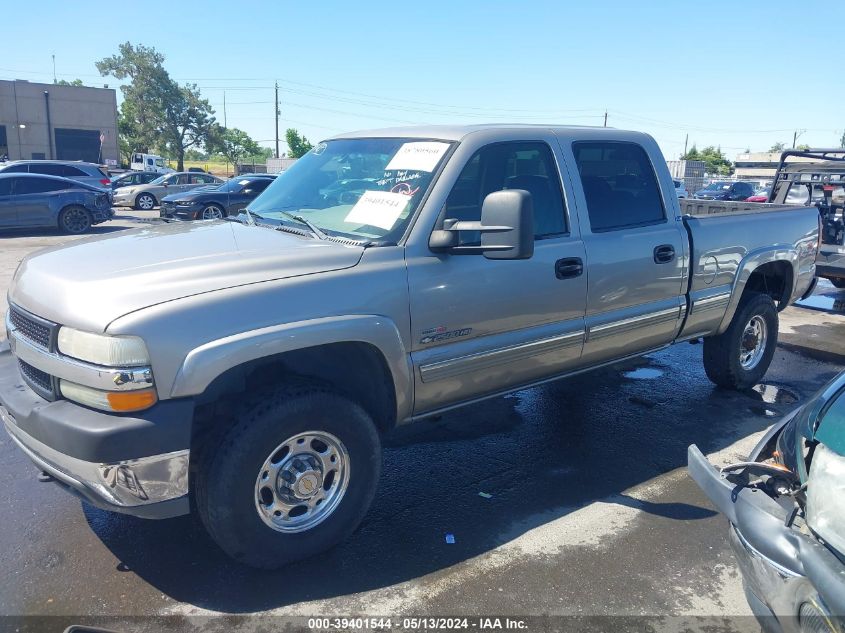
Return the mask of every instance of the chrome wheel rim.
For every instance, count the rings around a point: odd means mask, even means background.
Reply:
[[[145,210],[151,210],[154,206],[154,202],[151,196],[147,195],[142,195],[138,200],[138,205],[140,209]]]
[[[741,338],[739,356],[740,364],[743,369],[750,370],[757,366],[762,358],[765,352],[768,334],[765,320],[760,315],[755,315],[750,320],[745,327]]]
[[[350,462],[348,451],[338,438],[326,432],[308,431],[288,438],[273,450],[264,462],[258,474],[255,485],[255,504],[259,515],[266,525],[279,532],[301,532],[311,529],[329,517],[336,509],[345,494],[349,482]]]
[[[63,219],[63,223],[64,227],[68,232],[75,233],[85,232],[90,226],[90,219],[86,211],[78,208],[71,208],[64,212]]]
[[[202,219],[208,220],[215,219],[220,219],[224,216],[220,208],[212,205],[205,208],[202,213]]]

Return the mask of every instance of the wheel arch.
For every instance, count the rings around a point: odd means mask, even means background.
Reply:
[[[748,254],[740,263],[735,277],[730,299],[726,312],[718,329],[719,334],[723,333],[729,326],[744,295],[748,292],[761,292],[771,297],[776,304],[778,311],[785,309],[789,304],[798,281],[799,269],[799,260],[797,250],[790,248],[774,248]]]
[[[353,316],[322,319],[305,323],[288,324],[255,330],[213,341],[190,351],[176,375],[170,397],[194,397],[199,405],[214,403],[227,396],[274,384],[291,377],[311,379],[331,385],[363,406],[376,422],[380,430],[387,430],[409,415],[412,407],[412,377],[409,358],[396,327],[387,318],[371,316]]]

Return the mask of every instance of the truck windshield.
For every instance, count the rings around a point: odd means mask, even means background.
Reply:
[[[366,240],[394,240],[401,235],[432,182],[434,172],[451,146],[449,142],[394,138],[377,139],[342,139],[320,143],[283,173],[247,208],[264,219],[286,222],[292,214],[302,216],[327,234]]]

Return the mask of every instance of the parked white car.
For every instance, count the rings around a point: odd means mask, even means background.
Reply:
[[[675,187],[676,194],[679,199],[688,197],[688,193],[682,180],[672,179]]]

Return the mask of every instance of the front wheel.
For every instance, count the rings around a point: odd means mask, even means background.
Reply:
[[[303,384],[268,391],[243,408],[234,425],[224,435],[219,445],[203,449],[198,464],[195,489],[197,510],[204,525],[215,542],[230,556],[250,566],[271,569],[308,557],[330,548],[351,534],[361,521],[373,498],[381,470],[381,447],[378,432],[370,416],[356,403],[319,385]]]
[[[720,335],[705,338],[703,347],[705,372],[709,379],[718,386],[738,390],[747,389],[757,384],[766,372],[771,362],[777,345],[778,329],[778,314],[772,298],[767,295],[756,292],[749,292],[742,297],[730,325],[726,331]]]
[[[75,235],[83,234],[89,230],[93,225],[92,217],[89,211],[81,206],[74,205],[66,208],[61,213],[59,217],[59,227],[65,233]]]
[[[142,193],[136,199],[135,209],[140,210],[152,210],[156,203],[155,197],[147,193]]]
[[[204,220],[221,219],[226,217],[226,212],[219,204],[212,203],[205,206],[200,214],[200,218]]]

